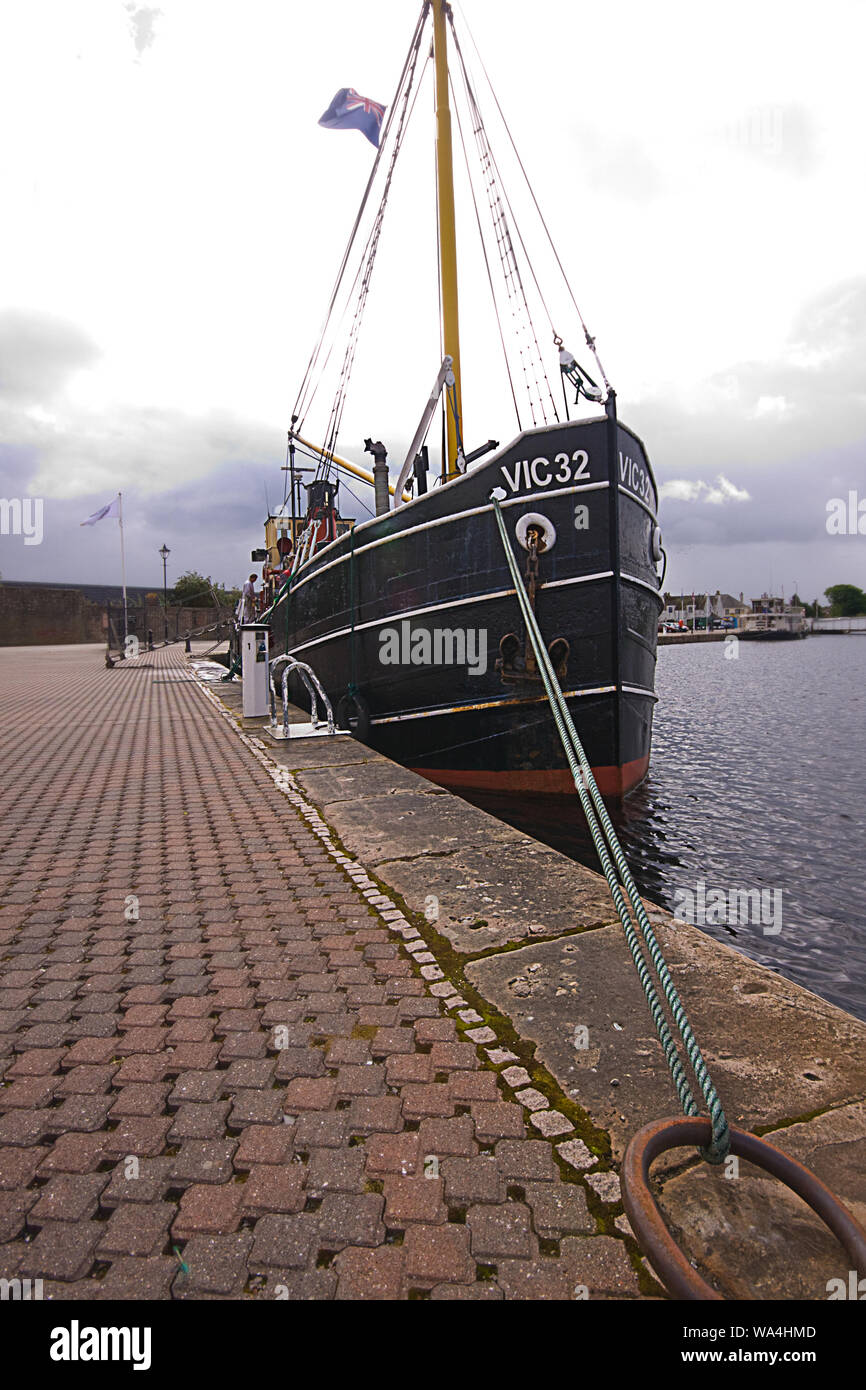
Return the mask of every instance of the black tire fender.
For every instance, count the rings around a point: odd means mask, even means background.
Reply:
[[[347,694],[339,700],[336,713],[338,728],[347,729],[353,737],[362,742],[366,742],[369,736],[371,724],[369,707],[363,696],[359,694]]]

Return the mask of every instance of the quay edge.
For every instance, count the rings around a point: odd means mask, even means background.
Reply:
[[[627,1141],[645,1122],[678,1113],[676,1097],[604,878],[349,738],[276,741],[268,737],[266,720],[242,720],[240,684],[216,686],[216,693],[241,728],[262,738],[269,758],[287,770],[339,842],[403,907],[451,981],[526,1067],[536,1088],[573,1119],[602,1163],[591,1178],[618,1167]],[[811,1168],[866,1225],[866,1024],[647,901],[651,920],[732,1124],[758,1133]],[[678,1151],[659,1160],[654,1171],[661,1209],[699,1271],[729,1299],[826,1299],[828,1280],[846,1277],[848,1258],[816,1216],[776,1182],[744,1163],[735,1181],[698,1160],[694,1151]],[[598,1204],[599,1218],[630,1234],[617,1198]],[[575,1049],[575,1028],[586,1027],[589,1046]],[[617,1186],[599,1179],[598,1192],[609,1198]]]

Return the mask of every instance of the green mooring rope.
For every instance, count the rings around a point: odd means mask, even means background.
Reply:
[[[498,499],[493,498],[494,512],[516,592],[554,718],[586,820],[626,936],[627,941],[683,1111],[688,1115],[700,1114],[676,1044],[670,1030],[637,933],[621,890],[624,886],[690,1064],[709,1110],[712,1127],[712,1141],[701,1154],[714,1165],[722,1162],[730,1150],[730,1136],[724,1111],[642,902],[578,736],[535,617],[505,527]]]

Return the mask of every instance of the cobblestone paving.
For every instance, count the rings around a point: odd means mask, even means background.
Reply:
[[[464,1040],[409,953],[209,699],[186,677],[184,655],[169,648],[107,672],[93,647],[0,651],[0,711],[3,720],[0,867],[0,1277],[42,1278],[45,1298],[525,1299],[640,1296],[624,1242],[599,1232],[581,1183],[563,1181],[551,1142],[526,1127],[523,1107],[509,1099],[484,1049]]]

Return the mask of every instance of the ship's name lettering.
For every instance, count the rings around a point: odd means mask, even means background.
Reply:
[[[655,501],[647,470],[628,456],[620,452],[619,456],[620,476],[620,482],[653,507]]]
[[[585,450],[577,450],[571,456],[563,452],[556,455],[552,463],[546,456],[515,461],[510,468],[502,464],[500,471],[512,494],[521,489],[544,488],[552,484],[564,485],[581,481],[586,482],[590,481],[589,456]]]

